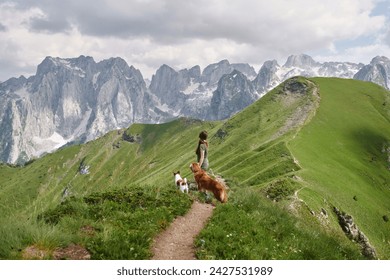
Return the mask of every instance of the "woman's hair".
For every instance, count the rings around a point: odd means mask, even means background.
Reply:
[[[196,151],[195,151],[197,155],[200,155],[200,146],[201,144],[205,144],[207,148],[208,146],[208,142],[206,141],[208,136],[208,135],[207,131],[204,130],[200,132],[199,136],[200,140],[199,139],[198,145]]]
[[[207,131],[204,130],[200,132],[199,137],[200,139],[204,141],[207,140],[208,135]]]

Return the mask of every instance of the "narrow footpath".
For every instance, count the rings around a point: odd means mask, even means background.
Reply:
[[[212,214],[214,208],[211,204],[206,204],[195,201],[186,215],[177,217],[167,229],[158,235],[154,241],[152,248],[153,255],[152,260],[196,260],[194,244],[195,237],[199,234]]]

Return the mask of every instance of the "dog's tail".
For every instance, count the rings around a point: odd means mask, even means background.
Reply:
[[[228,198],[227,193],[225,189],[224,188],[221,192],[220,197],[220,202],[225,203],[227,202]]]
[[[185,185],[186,183],[187,185],[187,178],[185,178],[183,180]]]
[[[226,184],[224,179],[220,176],[216,176],[216,180],[222,187],[219,194],[219,200],[221,203],[225,203],[229,200],[228,199],[227,191],[229,188]]]

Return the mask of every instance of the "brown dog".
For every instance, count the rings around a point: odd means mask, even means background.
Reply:
[[[219,182],[210,177],[205,171],[201,169],[198,163],[193,163],[189,166],[194,175],[195,180],[198,186],[198,190],[201,191],[205,190],[213,192],[215,198],[221,202],[223,203],[227,202],[227,198],[228,199],[225,187]]]

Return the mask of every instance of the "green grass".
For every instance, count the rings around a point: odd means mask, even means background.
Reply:
[[[197,239],[197,257],[204,259],[362,259],[360,248],[345,237],[332,210],[333,205],[352,215],[359,228],[366,234],[381,259],[390,259],[389,223],[382,217],[390,215],[390,177],[388,157],[382,146],[390,142],[390,100],[388,92],[370,83],[338,79],[306,79],[298,77],[286,82],[241,112],[224,122],[205,122],[183,118],[164,124],[135,124],[124,130],[111,132],[96,140],[85,144],[67,147],[38,159],[23,167],[0,166],[0,237],[0,259],[19,259],[27,246],[36,245],[47,250],[47,258],[51,258],[53,250],[73,243],[80,244],[88,249],[93,259],[149,259],[151,239],[160,231],[167,227],[174,217],[186,213],[193,199],[205,199],[194,191],[189,197],[177,191],[173,183],[173,172],[179,170],[184,178],[194,181],[188,165],[196,159],[195,151],[199,132],[206,129],[209,133],[210,150],[209,157],[211,171],[223,176],[229,186],[229,202],[225,205],[218,204],[211,220]],[[81,164],[90,165],[90,174],[82,175],[78,172]],[[302,89],[300,93],[285,93],[294,88]],[[311,92],[319,87],[320,99]],[[327,210],[327,218],[320,216],[321,209]],[[90,229],[92,233],[86,234],[84,228]]]
[[[316,210],[323,206],[324,199],[330,204],[336,206],[354,217],[360,229],[369,237],[370,241],[377,250],[381,258],[389,259],[390,241],[390,224],[385,222],[382,217],[390,212],[390,173],[388,169],[388,155],[382,152],[383,146],[390,141],[390,115],[389,92],[373,84],[351,80],[335,79],[317,79],[313,80],[320,85],[321,105],[314,119],[302,129],[295,139],[289,142],[289,147],[298,160],[303,169],[300,174],[307,183],[307,188],[301,191],[301,195],[305,197],[313,197],[308,191],[313,191],[318,194],[318,198],[308,202]]]
[[[21,235],[13,236],[2,235],[3,241],[7,240],[13,245],[3,243],[1,254],[20,259],[23,249],[29,245],[34,244],[46,249],[48,253],[48,258],[52,258],[52,252],[57,246],[64,247],[70,244],[80,244],[89,250],[92,259],[147,259],[151,257],[150,248],[154,236],[169,225],[176,216],[185,214],[191,204],[191,198],[181,193],[170,186],[165,186],[160,188],[148,187],[135,187],[99,193],[94,193],[82,198],[70,197],[54,208],[41,213],[33,223],[25,225],[17,224],[12,224],[13,229],[8,229],[7,233],[16,232]],[[16,253],[13,246],[18,246]],[[30,232],[37,229],[39,232]],[[7,224],[11,226],[10,220]]]
[[[205,259],[245,259],[249,260],[260,259],[292,259],[299,260],[322,259],[358,259],[363,258],[346,237],[336,234],[331,235],[326,233],[311,216],[313,225],[311,226],[277,206],[255,190],[237,193],[232,201],[227,204],[217,208],[207,227],[198,237],[196,243],[198,248],[197,253],[198,258]]]

